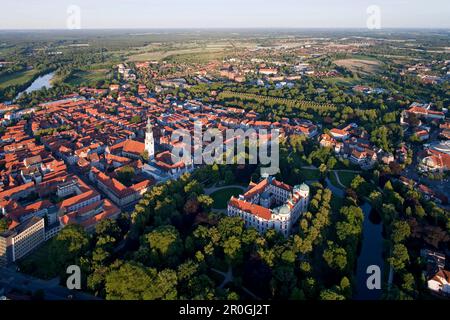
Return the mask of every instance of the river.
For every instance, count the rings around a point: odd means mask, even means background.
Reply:
[[[44,87],[48,89],[52,87],[51,81],[56,73],[52,72],[47,74],[40,76],[33,81],[28,88],[21,92],[16,96],[14,100],[16,100],[24,93],[30,93],[41,89]]]
[[[367,280],[370,275],[367,274],[367,267],[371,265],[379,266],[381,271],[381,280],[383,275],[384,261],[382,254],[383,248],[382,223],[375,223],[370,219],[370,215],[372,208],[370,204],[366,202],[361,207],[364,213],[363,236],[360,254],[357,261],[356,280],[356,291],[354,298],[358,300],[377,300],[381,298],[382,290],[376,290],[378,289],[370,290],[367,287]],[[383,281],[380,282],[383,286]]]
[[[378,300],[381,296],[382,290],[369,290],[366,285],[367,279],[370,275],[367,274],[367,267],[371,265],[376,265],[380,267],[381,275],[381,278],[383,274],[384,260],[382,255],[383,251],[383,244],[382,225],[381,221],[374,222],[370,215],[372,210],[372,206],[366,202],[360,207],[363,211],[364,215],[362,245],[361,243],[360,253],[357,262],[356,279],[357,283],[354,298],[358,300]],[[338,187],[334,186],[328,178],[326,178],[327,187],[331,190],[334,195],[344,199],[345,196],[345,191]]]

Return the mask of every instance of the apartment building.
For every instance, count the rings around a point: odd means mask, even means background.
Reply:
[[[10,226],[10,229],[0,234],[0,265],[6,265],[22,258],[46,240],[44,218],[40,217],[34,217],[15,226]]]

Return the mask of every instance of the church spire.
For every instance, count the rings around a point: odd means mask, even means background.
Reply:
[[[153,127],[151,123],[150,117],[147,118],[147,124],[146,128],[147,130],[147,134],[151,129],[152,131]]]
[[[145,149],[148,153],[149,158],[151,161],[154,157],[154,141],[153,130],[153,126],[151,122],[150,117],[148,117],[147,122],[145,137]]]

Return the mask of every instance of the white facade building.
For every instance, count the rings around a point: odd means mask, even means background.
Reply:
[[[148,153],[149,158],[151,161],[154,157],[155,152],[154,149],[154,143],[153,128],[151,123],[150,118],[148,118],[146,130],[145,139],[145,151],[149,152]]]
[[[6,265],[23,257],[45,241],[45,222],[43,217],[34,217],[12,229],[8,230],[0,234],[0,265]]]

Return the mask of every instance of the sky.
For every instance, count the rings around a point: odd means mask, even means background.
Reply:
[[[366,28],[369,15],[366,9],[373,4],[380,8],[380,28],[450,28],[450,0],[293,0],[129,0],[2,0],[0,15],[0,29],[66,29],[68,24],[72,26],[75,20],[82,29],[137,28]],[[79,19],[73,14],[67,13],[71,5],[76,5],[79,9]]]

